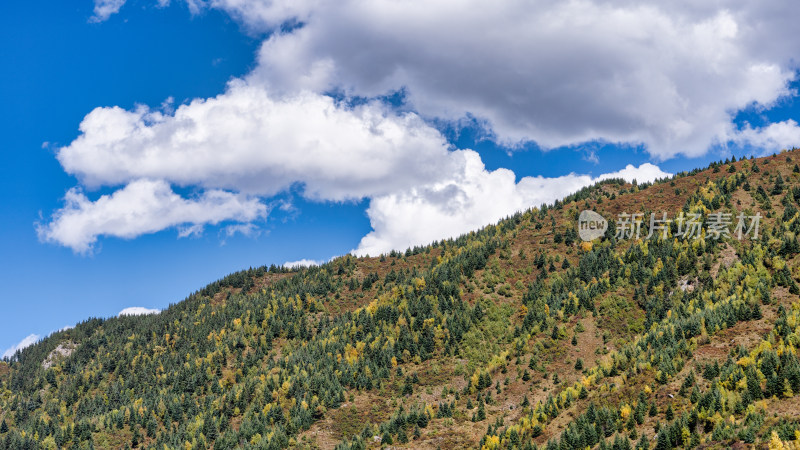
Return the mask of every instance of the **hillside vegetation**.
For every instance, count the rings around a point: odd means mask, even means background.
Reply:
[[[382,256],[359,258],[345,255],[319,267],[291,270],[272,266],[238,272],[213,283],[156,315],[87,320],[25,349],[0,364],[0,449],[111,448],[259,449],[474,448],[499,449],[644,448],[727,448],[733,446],[790,447],[800,442],[800,290],[797,263],[800,250],[800,152],[789,151],[767,158],[722,162],[649,185],[607,180],[555,203],[523,212],[468,235]],[[705,225],[698,239],[679,237],[676,221],[647,240],[650,214],[698,214],[707,222],[715,212],[731,213],[731,235],[715,239]],[[578,238],[577,215],[587,208],[602,214],[611,224],[604,237],[587,244]],[[641,239],[616,239],[614,222],[621,213],[644,213]],[[762,216],[758,232],[739,238],[733,232],[739,214]]]

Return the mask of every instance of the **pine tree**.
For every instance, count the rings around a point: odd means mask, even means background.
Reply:
[[[404,396],[409,396],[413,394],[413,386],[411,383],[410,379],[407,378],[404,385],[402,392],[403,397]]]
[[[134,425],[131,426],[133,433],[132,432],[131,442],[131,446],[132,448],[136,448],[138,447],[141,440],[141,435],[139,431],[138,426]]]
[[[775,181],[775,184],[772,189],[771,194],[774,195],[778,195],[782,193],[784,188],[784,181],[781,175],[779,173]]]
[[[0,434],[4,434],[8,432],[9,430],[9,428],[5,420],[5,418],[0,425]]]
[[[404,444],[408,442],[408,438],[404,428],[402,428],[402,426],[398,432],[398,441],[399,443]]]
[[[626,426],[629,430],[635,430],[636,425],[635,414],[631,414],[628,419]],[[632,438],[635,439],[635,437]]]
[[[756,400],[760,399],[763,395],[757,375],[751,367],[746,375],[748,392],[751,399]]]
[[[783,384],[781,380],[776,374],[772,373],[767,376],[766,389],[765,389],[767,397],[780,396],[783,390]]]
[[[585,386],[582,385],[579,394],[579,398],[582,399],[586,399],[588,396],[588,391]]]
[[[658,433],[656,448],[656,450],[671,450],[672,446],[666,432],[662,430]]]
[[[644,433],[642,433],[641,437],[637,445],[637,450],[649,450],[649,445],[650,447],[648,436]]]
[[[157,430],[157,423],[155,419],[151,416],[148,420],[146,426],[146,433],[149,438],[155,438]],[[210,436],[210,431],[205,433],[209,439],[214,440],[216,437],[216,435],[213,437]]]
[[[206,429],[206,436],[209,440],[213,441],[217,439],[219,435],[219,432],[216,424],[214,420],[210,418],[209,417],[209,422]]]
[[[485,410],[483,401],[478,405],[478,409],[476,417],[476,421],[481,421],[485,420],[486,416]]]

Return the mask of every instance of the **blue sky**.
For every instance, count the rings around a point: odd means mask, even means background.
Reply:
[[[524,13],[505,8],[474,15],[459,10],[445,26],[425,3],[403,9],[382,0],[364,12],[349,2],[255,2],[246,11],[235,2],[81,1],[75,2],[7,2],[0,6],[1,125],[5,141],[0,152],[0,279],[3,289],[0,353],[31,334],[41,336],[92,316],[109,317],[128,307],[163,308],[227,273],[253,266],[306,259],[320,261],[355,250],[359,254],[424,243],[484,225],[516,210],[550,201],[610,172],[641,179],[698,167],[732,155],[772,153],[798,139],[795,38],[748,28],[750,22],[780,23],[786,12],[769,15],[756,11],[633,9],[636,24],[588,25],[584,36],[532,31],[543,13],[592,14],[592,1],[575,10],[544,2]],[[672,61],[653,60],[651,44],[619,45],[627,36],[614,30],[642,31],[637,23],[659,30],[666,40],[652,44],[662,50],[676,42]],[[508,33],[478,39],[468,31],[485,21]],[[717,55],[712,68],[705,54]],[[613,13],[601,8],[593,16]],[[129,119],[138,126],[118,125]]]

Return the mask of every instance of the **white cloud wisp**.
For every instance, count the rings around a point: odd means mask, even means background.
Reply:
[[[185,236],[198,232],[207,224],[217,224],[224,221],[249,222],[266,217],[268,207],[258,199],[219,190],[208,190],[196,198],[186,199],[173,192],[165,181],[136,180],[109,195],[105,195],[93,202],[76,187],[67,192],[65,206],[55,212],[50,223],[36,225],[40,240],[62,244],[79,253],[86,253],[91,251],[99,235],[110,236],[128,239],[182,225],[181,235]]]
[[[88,189],[111,187],[119,190],[93,201],[78,187],[66,193],[65,206],[37,229],[42,240],[65,245],[80,253],[90,252],[101,235],[128,238],[179,226],[181,236],[200,232],[204,225],[232,221],[224,233],[258,234],[251,223],[268,215],[264,199],[298,185],[305,198],[315,201],[371,200],[368,213],[373,230],[359,243],[356,253],[377,253],[455,235],[483,226],[513,212],[556,199],[607,176],[635,176],[640,181],[665,174],[650,164],[596,177],[571,174],[556,178],[526,177],[518,181],[510,169],[487,171],[477,152],[452,148],[430,120],[455,124],[469,116],[486,125],[488,135],[509,148],[532,140],[545,149],[596,141],[641,145],[658,161],[680,155],[697,156],[730,143],[775,151],[800,139],[800,127],[792,120],[755,128],[736,128],[732,114],[745,108],[765,109],[794,94],[788,84],[796,78],[794,58],[800,39],[790,24],[800,13],[800,4],[775,0],[758,3],[734,0],[723,5],[649,1],[636,3],[614,0],[454,2],[290,0],[187,0],[193,11],[218,7],[254,31],[269,32],[259,51],[255,68],[216,97],[194,100],[173,110],[97,108],[82,120],[79,137],[58,151],[58,161]],[[125,0],[95,0],[95,14],[99,21],[120,10]],[[380,101],[380,96],[400,91],[405,93],[404,113]],[[184,198],[173,192],[173,186],[199,189],[197,198]],[[343,100],[325,94],[339,91]],[[357,96],[358,106],[347,106]]]
[[[2,355],[2,358],[9,358],[13,357],[16,352],[30,346],[34,344],[40,340],[41,336],[34,334],[30,334],[19,342],[19,343],[5,350]]]
[[[158,314],[162,311],[158,309],[151,309],[143,307],[128,307],[119,312],[117,316],[119,317],[124,316],[134,316],[143,315]]]
[[[463,170],[451,179],[427,186],[372,199],[368,213],[373,230],[363,238],[353,253],[360,255],[375,255],[418,245],[424,245],[440,239],[454,237],[480,228],[517,212],[562,198],[582,188],[602,180],[612,178],[622,178],[627,181],[648,182],[672,175],[647,162],[637,168],[631,165],[620,171],[595,177],[572,174],[555,178],[535,177],[525,177],[516,183],[514,172],[504,169],[487,172],[477,152],[464,151],[454,156],[463,158]]]

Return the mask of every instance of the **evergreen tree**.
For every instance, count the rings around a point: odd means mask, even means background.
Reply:
[[[643,432],[638,443],[637,444],[636,449],[639,450],[649,450],[650,444],[649,445],[649,440],[646,434],[644,433]]]
[[[579,394],[579,398],[582,399],[586,399],[588,396],[588,391],[584,385],[582,385]]]
[[[401,444],[404,444],[408,442],[408,438],[404,428],[401,427],[397,434],[398,438],[398,442]]]
[[[410,379],[406,378],[402,392],[403,397],[404,396],[409,396],[413,394],[413,386]]]
[[[140,433],[137,425],[132,425],[131,428],[132,428],[131,447],[134,448],[138,448],[139,444],[141,440],[141,435]]]
[[[747,388],[749,396],[752,400],[757,400],[761,398],[763,393],[761,389],[759,381],[757,375],[755,371],[752,367],[748,367],[749,370],[746,374],[747,384]]]
[[[671,450],[672,446],[668,434],[663,430],[659,430],[657,437],[657,443],[655,449],[658,450]]]
[[[485,411],[484,404],[485,403],[481,402],[478,407],[476,418],[476,421],[482,421],[486,419],[486,415]]]

